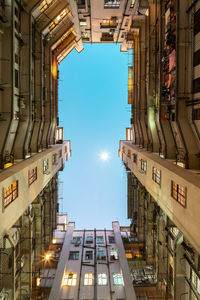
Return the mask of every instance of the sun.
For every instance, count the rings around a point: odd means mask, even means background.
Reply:
[[[109,154],[106,152],[102,152],[100,155],[100,159],[103,161],[107,161],[109,158]]]

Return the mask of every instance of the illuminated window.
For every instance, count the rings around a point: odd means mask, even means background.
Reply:
[[[87,24],[86,19],[80,19],[80,26],[87,26]]]
[[[88,249],[85,253],[85,259],[88,260],[92,260],[93,258],[93,251],[89,250]]]
[[[146,173],[147,167],[147,162],[145,160],[141,159],[141,171],[145,173]]]
[[[113,276],[114,285],[123,285],[123,277],[121,273],[114,273]]]
[[[173,181],[171,181],[171,196],[184,207],[186,206],[186,188],[181,186],[182,185],[177,184]]]
[[[154,167],[152,169],[152,179],[157,183],[160,185],[161,183],[161,171]]]
[[[104,0],[104,8],[119,8],[120,6],[120,0]]]
[[[114,17],[110,19],[105,19],[101,22],[103,23],[100,23],[100,28],[116,28],[117,26],[117,21],[116,17]]]
[[[62,150],[63,149],[59,150],[59,158],[63,157],[62,156]]]
[[[99,273],[97,278],[98,280],[98,285],[107,285],[107,275],[104,273]]]
[[[106,258],[104,251],[104,249],[99,247],[97,251],[97,259],[101,260],[105,260]]]
[[[135,0],[131,0],[131,4],[130,7],[132,8],[134,6],[135,2]]]
[[[122,150],[124,154],[125,153],[126,155],[126,148],[123,146]]]
[[[86,244],[92,244],[93,242],[93,237],[91,236],[87,236],[86,239]]]
[[[68,9],[67,8],[65,9],[53,20],[49,26],[49,30],[52,31],[63,19],[67,14],[68,13]]]
[[[41,12],[45,11],[49,6],[50,8],[50,5],[54,2],[56,1],[54,0],[43,0],[39,7],[39,8]]]
[[[91,273],[85,273],[84,280],[84,285],[92,285],[93,283],[93,274]]]
[[[5,189],[4,190],[4,208],[5,208],[18,197],[18,181],[13,182],[10,186],[9,186]]]
[[[79,251],[70,251],[69,256],[69,260],[78,260],[79,258]]]
[[[133,257],[133,256],[132,252],[126,252],[126,258],[128,259],[132,259]]]
[[[111,243],[115,243],[115,240],[114,236],[109,236],[109,241],[110,245]]]
[[[83,32],[81,33],[82,39],[87,40],[89,40],[89,37],[87,32]]]
[[[97,244],[103,244],[104,243],[103,236],[97,236],[96,241]]]
[[[117,260],[118,258],[118,253],[117,249],[111,249],[110,252],[110,258],[113,260]]]
[[[64,274],[63,280],[63,284],[61,285],[70,286],[76,286],[77,278],[77,274],[75,273],[68,273]]]

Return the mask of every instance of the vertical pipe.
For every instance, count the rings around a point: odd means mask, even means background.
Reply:
[[[82,269],[83,259],[84,251],[85,235],[85,228],[84,231],[83,236],[82,247],[81,260],[80,265],[79,280],[78,292],[77,296],[77,300],[80,300],[80,293],[81,283]]]
[[[97,264],[96,249],[96,229],[94,229],[94,300],[97,300]]]
[[[112,289],[111,282],[110,267],[109,254],[108,249],[107,238],[106,229],[104,229],[105,238],[106,248],[107,264],[108,269],[109,281],[110,296],[110,300],[112,300]]]

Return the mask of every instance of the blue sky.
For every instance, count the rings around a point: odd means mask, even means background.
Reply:
[[[60,126],[64,126],[64,139],[71,139],[72,156],[66,164],[63,172],[60,172],[60,180],[63,181],[63,211],[68,213],[68,221],[76,221],[76,229],[87,228],[85,229],[95,228],[100,229],[111,228],[112,221],[118,220],[121,225],[129,225],[127,218],[127,194],[126,173],[121,161],[118,157],[119,139],[125,139],[125,128],[129,126],[130,122],[130,108],[127,103],[128,69],[129,54],[120,52],[120,45],[112,44],[84,44],[84,49],[79,55],[74,49],[59,66],[60,75],[59,86],[59,114]],[[103,152],[109,152],[109,159],[106,161],[102,161],[99,155]]]

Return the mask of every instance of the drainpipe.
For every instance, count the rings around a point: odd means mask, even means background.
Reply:
[[[97,264],[96,249],[96,229],[94,229],[94,300],[97,300]]]
[[[77,300],[80,300],[80,292],[81,284],[82,268],[83,261],[84,251],[85,235],[85,228],[84,230],[83,237],[82,246],[82,250],[81,259],[80,266],[79,281],[78,292],[77,296]]]
[[[176,39],[176,82],[175,95],[176,99],[175,103],[176,113],[176,122],[181,136],[182,142],[184,149],[186,157],[185,162],[185,168],[188,169],[189,167],[188,157],[188,153],[187,149],[183,135],[178,118],[178,102],[179,96],[178,98],[179,90],[178,82],[179,78],[179,25],[180,9],[180,5],[179,0],[177,0],[176,9],[176,34],[177,32]]]
[[[106,248],[107,264],[109,278],[109,282],[110,296],[110,300],[112,300],[112,293],[111,278],[110,266],[109,255],[108,249],[107,238],[106,229],[104,229],[105,238]]]

